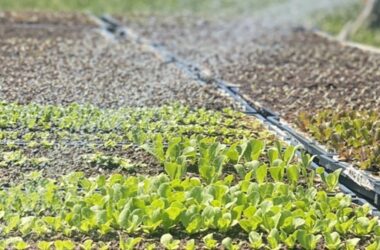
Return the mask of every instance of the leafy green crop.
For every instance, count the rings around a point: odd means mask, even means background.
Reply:
[[[115,156],[108,156],[101,153],[94,153],[96,154],[85,155],[84,157],[86,161],[92,165],[99,166],[107,168],[117,168],[119,167],[123,169],[130,169],[134,168],[134,165],[130,163],[129,159],[125,159]]]
[[[308,176],[299,176],[297,182],[305,184],[295,186],[285,175],[282,179],[272,182],[271,169],[278,166],[260,162],[255,168],[247,173],[243,180],[235,180],[231,174],[211,181],[203,177],[192,177],[172,178],[165,174],[153,177],[113,175],[107,178],[100,176],[93,178],[86,178],[82,173],[74,173],[56,181],[35,175],[29,181],[0,192],[0,220],[1,234],[4,239],[15,234],[22,239],[31,234],[43,239],[53,232],[69,237],[73,235],[96,235],[99,239],[116,232],[153,234],[157,231],[162,231],[161,244],[168,249],[177,249],[180,242],[168,234],[174,229],[191,235],[210,230],[226,234],[232,230],[242,230],[246,235],[246,239],[253,248],[259,248],[267,241],[271,249],[299,244],[306,249],[313,249],[324,240],[326,247],[332,248],[343,245],[354,245],[356,238],[365,238],[370,242],[376,242],[380,229],[377,217],[370,217],[368,207],[353,207],[350,197],[339,193],[332,196],[320,188],[324,187],[330,192],[333,186],[327,183],[307,183]],[[122,237],[119,244],[122,249],[129,249],[144,241],[137,238],[126,239]],[[303,161],[295,159],[289,164],[283,163],[285,170],[295,164],[305,175],[315,176],[314,172],[303,168]],[[216,248],[219,243],[214,239],[212,234],[208,234],[203,237],[203,244],[210,249]],[[57,240],[54,245],[62,249],[70,249],[72,243]],[[216,145],[211,143],[212,149],[205,147],[206,152],[217,155]],[[272,162],[282,162],[280,155],[272,152]],[[220,152],[228,152],[226,145],[219,145]],[[259,171],[264,166],[269,171]],[[46,247],[48,243],[38,243]],[[2,244],[15,244],[3,241]],[[226,161],[233,161],[227,157]]]
[[[199,147],[195,151],[195,145],[200,146],[202,139],[208,147],[210,142],[239,145],[241,140],[252,137],[270,143],[274,140],[274,135],[265,129],[258,121],[228,109],[221,112],[217,112],[200,109],[193,110],[176,104],[157,108],[138,108],[102,109],[89,105],[85,106],[76,104],[64,106],[39,105],[35,104],[23,105],[1,102],[0,107],[0,142],[3,146],[0,150],[0,168],[7,169],[43,169],[43,173],[49,172],[48,168],[56,168],[63,172],[65,168],[77,169],[86,168],[91,173],[99,169],[107,171],[144,172],[159,172],[156,166],[146,166],[145,162],[153,162],[148,159],[150,153],[164,168],[165,172],[173,178],[182,178],[187,172],[188,168],[198,164],[195,159],[195,154],[200,153]],[[221,175],[222,163],[215,160],[213,167],[201,163],[202,174],[205,178],[214,179]],[[0,172],[0,183],[18,180],[13,180],[12,175],[4,175],[4,181]],[[210,157],[205,154],[203,162],[207,161]],[[215,177],[210,174],[207,169],[215,172]],[[241,149],[231,149],[230,154]],[[252,156],[237,155],[244,158]]]
[[[31,165],[30,152],[39,152],[38,157],[33,158],[43,170],[53,166],[54,157],[48,154],[45,160],[43,152],[51,152],[64,145],[84,152],[78,160],[85,160],[84,169],[91,167],[105,169],[135,169],[141,167],[130,161],[144,150],[158,163],[155,176],[124,173],[87,176],[84,172],[76,172],[56,178],[48,178],[41,172],[28,174],[23,181],[0,190],[0,248],[23,249],[29,248],[48,249],[154,249],[158,248],[169,249],[238,249],[250,247],[256,249],[313,248],[320,246],[330,249],[366,247],[374,249],[379,246],[380,228],[377,217],[370,216],[370,207],[353,205],[350,197],[338,192],[339,171],[328,175],[321,169],[314,171],[309,169],[313,157],[306,154],[295,157],[297,148],[276,140],[258,121],[232,111],[214,112],[201,109],[195,110],[175,105],[156,108],[135,108],[115,110],[104,110],[89,106],[70,105],[66,107],[31,105],[22,106],[4,103],[0,105],[0,137],[5,146],[0,150],[3,167],[9,170]],[[125,151],[130,152],[128,157],[117,154]]]
[[[376,171],[380,169],[380,117],[377,111],[347,111],[325,110],[317,113],[317,115],[311,115],[305,113],[300,115],[298,124],[301,129],[309,133],[321,143],[326,145],[331,149],[339,153],[341,159],[347,161],[352,162],[362,169],[366,169]]]
[[[71,139],[74,135],[78,141],[82,138],[101,139],[103,143],[112,145],[112,141],[119,142],[127,140],[140,144],[153,139],[157,133],[161,133],[165,139],[175,136],[204,136],[217,138],[224,143],[232,143],[238,139],[251,137],[258,138],[267,138],[271,136],[258,121],[245,117],[240,113],[227,109],[222,112],[210,111],[203,109],[192,110],[187,107],[176,105],[153,108],[121,108],[116,110],[110,109],[100,109],[91,105],[83,106],[74,103],[66,107],[31,104],[27,105],[20,105],[2,102],[0,106],[0,139],[10,141],[21,138],[26,142],[59,139]]]

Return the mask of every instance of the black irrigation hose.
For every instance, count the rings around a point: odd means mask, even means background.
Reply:
[[[292,144],[296,143],[303,145],[305,151],[312,155],[316,155],[314,164],[321,165],[328,171],[332,171],[335,169],[341,169],[346,170],[347,166],[343,163],[333,159],[333,155],[317,145],[316,143],[310,141],[288,126],[281,123],[278,115],[269,109],[248,103],[239,93],[239,89],[228,83],[220,79],[215,78],[203,77],[201,68],[190,62],[184,60],[172,53],[166,50],[165,47],[147,40],[136,35],[133,31],[129,30],[111,17],[103,16],[100,19],[106,31],[110,31],[117,38],[122,34],[126,35],[130,32],[138,43],[145,45],[162,57],[169,58],[167,62],[175,64],[180,69],[202,84],[214,83],[219,89],[226,93],[238,104],[242,107],[246,115],[253,116],[257,118],[278,134],[279,130],[284,138],[284,131],[286,135],[284,139]],[[379,199],[380,191],[380,180],[371,180],[370,176],[361,174],[360,177],[363,181],[360,183],[358,179],[354,179],[353,175],[349,175],[343,171],[340,178],[341,190],[345,193],[355,197],[354,201],[358,204],[363,204],[367,201],[356,197],[356,194],[365,198],[368,202],[373,204],[380,209],[380,203]],[[366,181],[376,185],[372,189],[364,186],[362,183]],[[373,207],[373,213],[380,215],[379,211]],[[357,171],[358,174],[364,171]]]

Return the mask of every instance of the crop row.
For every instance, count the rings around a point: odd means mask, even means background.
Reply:
[[[106,174],[118,172],[146,174],[159,174],[158,162],[148,153],[145,145],[161,137],[166,148],[170,137],[190,138],[197,141],[207,138],[228,144],[232,144],[245,138],[261,138],[268,142],[274,141],[274,135],[265,129],[258,121],[227,109],[220,112],[213,112],[203,109],[192,109],[178,105],[165,106],[158,108],[142,108],[102,109],[89,105],[85,106],[74,104],[65,107],[48,105],[20,105],[5,102],[0,105],[0,142],[2,146],[0,150],[0,183],[17,182],[22,177],[21,172],[29,172],[35,170],[42,170],[45,176],[54,177],[74,171],[84,171],[87,175]]]
[[[380,170],[380,149],[379,145],[380,139],[380,118],[378,113],[373,111],[357,111],[353,110],[336,112],[336,110],[322,110],[315,115],[305,114],[301,114],[298,124],[301,129],[309,133],[319,142],[328,146],[333,151],[339,154],[341,160],[347,161],[362,169],[371,170],[376,172]]]
[[[55,180],[42,177],[37,173],[31,174],[25,182],[0,192],[0,231],[3,238],[2,244],[21,248],[30,244],[34,246],[50,246],[49,240],[52,235],[58,235],[58,241],[67,238],[90,239],[106,242],[115,235],[125,234],[131,237],[148,237],[157,234],[162,238],[160,246],[167,249],[177,249],[179,242],[171,238],[169,234],[178,239],[182,235],[196,235],[206,232],[230,235],[237,231],[243,235],[243,240],[236,242],[232,241],[230,246],[246,244],[255,249],[265,247],[278,250],[280,247],[314,249],[319,245],[333,250],[341,248],[354,249],[358,246],[368,246],[367,249],[376,249],[379,243],[377,238],[380,234],[380,228],[377,217],[372,217],[368,206],[357,206],[352,204],[350,197],[336,192],[339,175],[339,171],[326,175],[321,167],[315,171],[307,169],[313,158],[305,154],[300,158],[294,158],[295,147],[287,147],[284,151],[278,142],[268,148],[263,141],[253,139],[228,146],[207,138],[200,141],[174,138],[164,147],[161,136],[157,136],[154,141],[144,146],[162,163],[165,173],[153,177],[139,176],[126,176],[119,174],[86,178],[83,173],[74,173]],[[218,243],[208,234],[204,244],[216,247]],[[225,171],[228,164],[232,165],[233,175]],[[66,242],[66,249],[73,249],[72,243]],[[194,175],[187,175],[191,170]]]
[[[260,249],[303,248],[354,249],[358,248],[377,249],[380,245],[380,226],[377,218],[371,215],[369,206],[359,206],[351,203],[351,197],[341,193],[337,190],[339,171],[327,175],[321,167],[315,171],[308,169],[313,157],[307,155],[295,156],[296,148],[275,140],[274,135],[263,127],[258,121],[232,111],[213,112],[202,109],[191,109],[177,105],[158,108],[101,109],[91,106],[72,105],[65,107],[34,105],[21,105],[2,103],[0,107],[1,139],[4,144],[0,152],[1,160],[0,172],[5,174],[29,172],[24,179],[0,188],[0,248],[33,249],[132,249],[137,247],[147,249],[174,249],[217,248],[236,249],[247,248]],[[142,151],[145,164],[136,164],[141,157]],[[47,175],[48,171],[54,171],[57,175]]]
[[[105,141],[109,139],[118,141],[131,140],[135,137],[134,131],[138,130],[147,134],[159,132],[166,134],[168,138],[174,135],[189,136],[198,134],[202,136],[217,137],[227,143],[231,143],[235,139],[241,139],[245,137],[258,136],[264,138],[267,134],[265,130],[261,129],[261,125],[258,121],[250,119],[242,114],[228,109],[218,112],[202,109],[191,110],[190,108],[178,105],[165,106],[157,108],[131,108],[109,109],[101,109],[90,105],[84,106],[76,104],[72,104],[66,107],[33,104],[27,105],[20,105],[9,103],[1,103],[0,108],[0,138],[4,140],[11,139],[22,139],[29,142],[32,138],[49,140],[49,138],[63,140],[73,138],[79,139],[85,135],[94,140],[98,139]]]

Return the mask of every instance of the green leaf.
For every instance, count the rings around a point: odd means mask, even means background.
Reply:
[[[54,245],[56,249],[57,250],[73,250],[75,247],[74,243],[69,240],[56,240],[54,243]]]
[[[305,220],[301,218],[294,218],[292,222],[293,222],[292,225],[293,225],[295,229],[297,229],[303,225],[305,224]]]
[[[267,165],[265,164],[260,165],[257,169],[256,168],[255,175],[256,179],[259,184],[264,183],[265,180],[267,176]]]
[[[181,179],[184,175],[186,171],[185,166],[177,163],[175,162],[165,162],[164,166],[165,170],[165,172],[169,175],[171,179]]]
[[[245,176],[247,172],[246,173],[245,167],[241,164],[237,164],[235,165],[234,166],[234,167],[236,171],[241,179],[244,179]]]
[[[135,249],[135,248],[142,240],[141,236],[136,238],[130,237],[125,240],[120,235],[119,245],[120,249],[123,250],[131,250]]]
[[[297,183],[299,179],[299,169],[297,165],[291,165],[286,169],[287,177],[292,183]]]
[[[189,146],[185,148],[184,149],[182,153],[182,155],[186,157],[187,158],[192,157],[196,157],[197,152],[195,147]]]
[[[365,248],[365,250],[378,250],[380,247],[380,243],[379,239],[376,239],[376,240]]]
[[[325,243],[326,247],[330,250],[340,249],[341,248],[341,244],[340,235],[336,232],[329,233],[327,232],[322,235],[324,235]]]
[[[312,162],[315,157],[316,156],[311,156],[308,154],[304,152],[301,153],[301,158],[302,166],[304,169],[308,169],[310,166]]]
[[[173,221],[175,221],[181,213],[182,211],[182,209],[178,207],[172,206],[170,207],[165,210],[168,215],[169,219]]]
[[[236,144],[231,145],[229,149],[227,150],[226,155],[230,161],[231,160],[234,163],[239,163],[240,159],[240,153],[239,153],[237,148],[239,144],[238,143],[234,143]]]
[[[161,134],[158,134],[155,139],[154,144],[154,154],[156,157],[161,163],[165,161],[165,156],[164,149],[163,144],[164,146],[163,139],[163,138]]]
[[[132,200],[130,200],[124,207],[120,214],[119,213],[118,219],[118,223],[120,227],[124,228],[128,227],[128,222],[129,216],[131,212],[131,208]]]
[[[178,240],[174,240],[172,235],[170,234],[166,234],[162,235],[160,240],[161,244],[166,248],[164,249],[170,250],[174,250],[179,248],[180,241]]]
[[[259,216],[254,215],[248,219],[242,219],[239,221],[239,225],[247,232],[250,232],[256,230],[262,222],[264,220]]]
[[[267,198],[271,198],[273,195],[273,194],[275,187],[273,183],[268,183],[270,182],[263,184],[262,183],[259,187],[259,191],[260,195],[263,200]],[[269,200],[267,200],[260,204],[260,205],[262,208],[267,206],[270,207],[273,205],[273,202]]]
[[[34,225],[34,223],[36,219],[34,216],[29,216],[27,217],[23,217],[21,220],[19,227],[20,232],[24,235],[28,234],[32,229]]]
[[[222,240],[222,246],[225,247],[223,248],[227,250],[231,250],[233,249],[233,245],[232,240],[230,237],[227,237]]]
[[[227,231],[230,227],[232,221],[231,217],[231,213],[224,213],[222,217],[217,220],[217,228],[222,232],[223,232]]]
[[[81,249],[86,250],[91,250],[93,247],[93,241],[91,240],[87,240],[82,244],[80,245]]]
[[[189,240],[188,239],[185,246],[185,250],[195,250],[196,248],[195,244],[195,240],[193,239]]]
[[[358,243],[359,243],[360,239],[361,238],[352,238],[354,239],[349,239],[345,241],[345,246],[346,250],[355,250]]]
[[[214,166],[213,167],[209,161],[205,159],[201,159],[199,163],[199,167],[198,167],[200,175],[207,183],[211,183],[214,179],[216,174],[216,170]]]
[[[174,160],[180,157],[181,150],[180,143],[182,139],[179,137],[175,137],[171,139],[168,144],[168,148],[166,152],[166,159],[169,159]]]
[[[101,225],[101,224],[105,224],[107,221],[107,211],[105,210],[96,210],[95,214],[96,220],[96,224]]]
[[[244,165],[248,171],[253,171],[259,167],[260,166],[260,162],[256,160],[254,161],[246,162]]]
[[[273,249],[279,249],[280,245],[279,244],[280,240],[279,237],[279,233],[277,229],[275,228],[271,230],[267,237],[268,242],[272,250]]]
[[[277,148],[273,147],[269,149],[268,152],[268,156],[270,163],[271,167],[272,166],[275,160],[280,159],[279,156],[279,152]]]
[[[147,245],[146,248],[148,250],[153,250],[157,249],[157,247],[155,243],[151,243]]]
[[[317,167],[316,172],[317,174],[322,175],[324,174],[325,170],[323,167]]]
[[[339,169],[330,174],[327,174],[327,176],[325,176],[325,182],[327,186],[328,190],[328,191],[332,191],[335,190],[335,189],[339,183],[339,178],[340,174],[342,171],[342,169]]]
[[[43,241],[39,241],[37,244],[38,249],[41,250],[47,250],[51,249],[51,247],[53,243],[51,242]]]
[[[284,241],[285,244],[288,248],[293,249],[295,247],[297,239],[297,231],[295,231],[295,232],[287,237]]]
[[[18,242],[14,244],[14,248],[18,250],[23,250],[29,248],[29,244],[25,242],[22,240],[23,241],[18,241]]]
[[[321,235],[315,235],[311,234],[304,230],[299,230],[297,235],[297,239],[301,246],[306,249],[309,250],[315,249],[321,237]]]
[[[244,154],[246,161],[251,161],[258,160],[263,151],[265,147],[264,141],[260,140],[252,139],[254,140],[250,140],[247,144]]]
[[[285,169],[283,165],[282,164],[279,166],[271,166],[269,169],[270,174],[274,181],[278,182],[282,182],[283,180]]]
[[[133,131],[132,132],[132,138],[133,142],[137,144],[138,145],[143,145],[147,138],[146,134],[141,130],[137,129]]]
[[[209,234],[208,234],[202,239],[205,244],[206,248],[209,249],[215,249],[217,246],[217,241],[213,238],[213,234],[211,233]]]
[[[7,219],[7,225],[4,229],[3,232],[4,230],[5,234],[7,234],[13,230],[20,222],[20,220],[21,220],[19,215],[13,215]]]
[[[358,218],[357,218],[353,226],[353,230],[356,235],[358,235],[363,236],[371,232],[376,224],[378,223],[377,221],[377,217],[374,217],[374,218],[370,220],[369,218],[365,217],[360,217]]]
[[[290,163],[294,157],[295,153],[299,147],[297,146],[288,146],[285,151],[284,153],[283,160],[286,164],[287,165],[291,164]]]
[[[194,216],[186,227],[186,232],[190,234],[194,233],[199,231],[201,227],[201,224],[202,220],[200,216]]]
[[[253,231],[249,233],[249,238],[250,246],[254,249],[259,249],[263,247],[264,246],[262,238],[262,234],[260,234],[254,231]]]

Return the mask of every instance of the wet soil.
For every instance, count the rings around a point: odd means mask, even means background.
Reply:
[[[138,45],[127,41],[116,44],[102,37],[94,31],[70,30],[66,33],[63,29],[57,28],[45,38],[43,30],[38,35],[28,34],[29,30],[10,24],[1,24],[5,39],[0,40],[0,60],[3,64],[0,76],[1,99],[23,103],[36,102],[42,103],[65,104],[72,102],[89,102],[102,107],[108,107],[158,105],[175,100],[194,106],[201,106],[211,108],[219,108],[230,106],[229,100],[223,97],[211,86],[200,87],[180,72],[172,65],[161,61]],[[376,106],[378,91],[377,57],[352,49],[348,49],[327,41],[307,32],[293,32],[264,37],[259,40],[250,38],[231,46],[223,46],[219,36],[210,35],[221,27],[219,22],[182,18],[182,22],[172,23],[171,19],[164,25],[155,22],[146,33],[169,44],[174,51],[179,51],[181,55],[209,68],[217,75],[239,85],[247,99],[259,102],[279,112],[282,116],[291,120],[295,118],[298,111],[307,110],[312,111],[321,107],[341,105],[356,105],[360,108],[366,108],[369,102]],[[120,169],[105,169],[83,162],[81,156],[93,151],[80,148],[59,148],[59,150],[40,150],[34,151],[23,149],[28,156],[45,156],[53,159],[52,165],[41,170],[48,176],[55,177],[77,170],[84,171],[89,175],[125,171]],[[122,156],[143,165],[157,166],[156,170],[161,169],[155,161],[144,152],[132,148],[121,151],[117,150],[103,153]],[[20,169],[12,168],[0,169],[0,175],[13,181],[20,177]],[[246,235],[241,236],[238,232],[229,234],[229,236],[239,239]],[[199,243],[204,234],[194,236]],[[30,171],[32,167],[28,166],[22,172]],[[151,240],[157,243],[158,237]],[[12,25],[18,32],[13,32]],[[143,174],[158,174],[148,172]]]
[[[320,109],[332,108],[353,109],[380,109],[380,70],[380,55],[372,54],[353,48],[345,47],[335,42],[329,41],[310,32],[299,31],[286,36],[282,36],[275,42],[272,50],[248,53],[237,63],[227,65],[223,70],[225,78],[229,80],[237,79],[240,84],[242,93],[248,99],[257,101],[281,114],[284,118],[294,122],[300,112],[316,112]]]
[[[274,26],[269,29],[259,21],[237,25],[235,31],[230,23],[219,20],[201,19],[193,19],[189,16],[175,17],[137,17],[131,16],[124,19],[124,23],[151,39],[161,43],[182,57],[194,62],[210,70],[214,76],[221,78],[239,86],[241,94],[247,99],[256,102],[277,112],[285,119],[292,122],[296,120],[299,112],[305,111],[315,112],[319,109],[335,107],[362,109],[375,109],[380,107],[380,66],[380,55],[373,54],[354,48],[343,46],[337,42],[330,41],[317,35],[310,31],[290,27]]]

